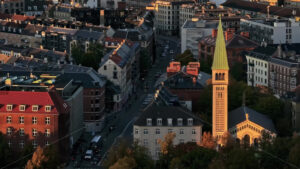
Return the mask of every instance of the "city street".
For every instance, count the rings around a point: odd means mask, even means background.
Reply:
[[[166,68],[170,60],[176,56],[176,53],[180,52],[180,48],[178,48],[178,44],[179,40],[169,40],[165,38],[158,38],[158,43],[165,45],[162,47],[157,47],[157,57],[155,62],[152,66],[146,77],[145,82],[138,88],[137,93],[137,100],[133,95],[129,100],[127,106],[124,110],[113,116],[109,118],[105,127],[101,133],[96,133],[101,135],[103,139],[103,145],[100,153],[101,159],[97,165],[93,165],[89,162],[84,160],[80,162],[80,168],[90,168],[88,169],[98,168],[105,159],[108,151],[112,145],[116,144],[120,138],[128,140],[132,142],[133,135],[132,134],[134,121],[137,119],[141,112],[141,106],[145,98],[147,93],[154,93],[155,90],[154,85],[157,79],[155,75],[159,72],[164,73],[166,72]],[[167,53],[166,57],[162,57],[160,52],[164,50],[162,48],[166,45],[169,45],[169,49]],[[115,126],[115,130],[109,131],[109,126]],[[69,164],[68,169],[73,167],[73,163]],[[150,87],[146,90],[144,89],[144,85],[148,85],[146,86]],[[170,54],[169,50],[173,50],[175,52],[172,54]]]

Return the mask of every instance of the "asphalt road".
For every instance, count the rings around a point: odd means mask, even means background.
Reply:
[[[145,81],[137,91],[137,100],[134,96],[130,98],[126,108],[122,111],[117,114],[112,116],[103,130],[100,134],[103,138],[103,145],[101,153],[101,158],[106,156],[108,151],[113,145],[117,143],[120,138],[128,140],[132,142],[133,137],[132,132],[133,134],[133,127],[134,121],[138,118],[141,113],[140,109],[143,102],[146,96],[146,94],[155,92],[154,84],[157,79],[155,76],[158,71],[162,73],[166,72],[166,68],[171,60],[178,53],[180,53],[180,48],[178,44],[180,40],[166,37],[158,37],[157,39],[158,43],[165,45],[168,44],[169,48],[168,52],[166,53],[166,57],[161,57],[161,52],[163,47],[157,47],[157,57],[155,62],[149,72],[145,80]],[[104,158],[96,164],[98,165],[93,165],[89,162],[85,161],[81,162],[80,169],[97,169],[101,168],[101,163],[106,159]],[[115,125],[115,130],[109,132],[109,128],[111,125]],[[74,168],[72,162],[71,162],[67,169],[71,169]],[[148,84],[149,88],[148,90],[144,90],[144,84]],[[174,54],[170,54],[170,50],[174,50]]]

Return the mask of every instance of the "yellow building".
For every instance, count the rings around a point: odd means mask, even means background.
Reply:
[[[214,60],[212,66],[212,74],[213,96],[213,108],[212,106],[213,112],[213,125],[212,129],[213,137],[217,138],[219,140],[227,130],[228,128],[228,76],[229,68],[227,58],[226,48],[221,20],[220,18],[218,29],[216,44],[214,55]]]
[[[276,137],[276,131],[274,126],[272,120],[267,117],[267,116],[257,112],[254,110],[245,106],[242,106],[230,112],[229,113],[228,122],[229,132],[233,137],[237,139],[237,141],[242,141],[243,143],[254,144],[258,143],[259,138],[262,136],[263,132],[269,133],[268,134],[272,137]]]
[[[214,53],[214,58],[212,68],[213,101],[212,107],[213,111],[213,122],[212,129],[213,137],[216,138],[219,144],[222,144],[220,139],[228,130],[232,136],[245,143],[253,144],[258,141],[264,131],[268,133],[273,137],[277,136],[276,135],[276,131],[274,127],[273,122],[268,117],[249,108],[245,106],[243,106],[232,111],[228,115],[228,96],[229,68],[227,59],[226,48],[222,26],[221,20],[220,18],[218,29],[215,52]]]

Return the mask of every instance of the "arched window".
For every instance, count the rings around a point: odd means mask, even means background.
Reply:
[[[217,72],[215,75],[215,80],[219,80],[219,77]]]
[[[223,73],[222,76],[222,80],[225,80],[225,73]]]

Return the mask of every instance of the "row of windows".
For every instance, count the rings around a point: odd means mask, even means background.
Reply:
[[[6,131],[6,133],[9,137],[12,133],[13,131],[13,128],[12,127],[8,127]],[[47,137],[50,137],[51,135],[50,129],[45,129],[45,133],[43,134]],[[25,131],[24,128],[20,128],[19,130],[19,134],[20,136],[24,136],[25,135]],[[32,136],[36,137],[38,133],[37,130],[38,129],[32,129]]]
[[[7,112],[8,111],[12,111],[13,107],[13,105],[12,104],[8,104],[6,107]],[[26,105],[19,105],[19,111],[25,111],[26,109]],[[37,105],[33,105],[32,107],[32,111],[38,111],[39,110],[39,106]],[[51,106],[45,106],[45,110],[46,112],[50,112],[51,110]]]
[[[183,124],[183,120],[182,118],[178,118],[177,120],[177,124],[178,126],[182,126]],[[187,124],[190,126],[194,125],[193,124],[193,120],[194,119],[191,118],[187,119]],[[172,118],[168,118],[167,120],[168,126],[172,126],[173,124],[173,120]],[[151,118],[147,118],[146,121],[148,126],[151,126],[152,124],[152,120]],[[157,125],[160,126],[162,125],[162,118],[158,118],[157,121]]]
[[[19,146],[21,149],[24,148],[25,142],[24,140],[20,140],[19,142]],[[36,140],[33,140],[32,143],[33,148],[37,148],[37,144],[38,145]],[[11,140],[8,140],[8,146],[11,147],[12,147],[12,143]],[[45,146],[49,146],[50,144],[48,140],[45,141]]]
[[[19,122],[20,124],[24,124],[25,118],[24,116],[20,116],[19,118]],[[6,119],[7,124],[8,123],[12,123],[12,116],[7,116]],[[45,117],[45,124],[50,125],[50,117]],[[38,120],[37,121],[37,117],[32,117],[32,124],[37,124]]]
[[[149,134],[149,130],[148,129],[144,129],[143,132],[143,134]],[[156,129],[155,132],[155,134],[160,134],[161,133],[160,129]],[[179,132],[179,134],[184,134],[184,129],[180,129]],[[173,133],[173,129],[168,129],[168,133]],[[139,130],[137,129],[135,129],[135,134],[139,134]],[[192,134],[196,134],[196,130],[194,129],[192,129]]]

